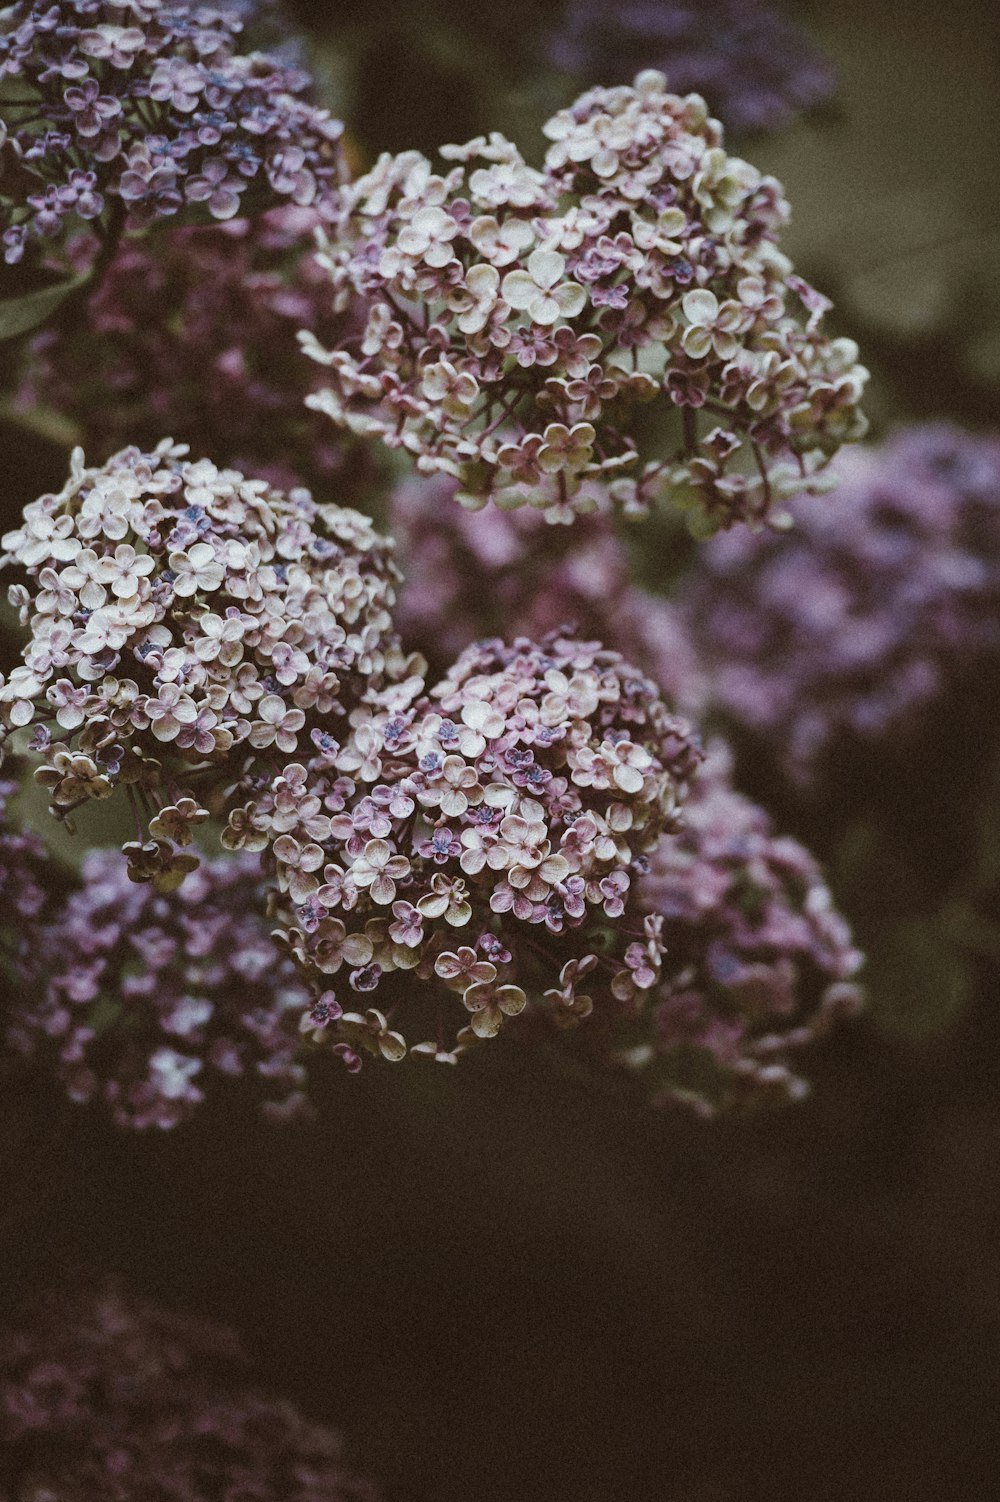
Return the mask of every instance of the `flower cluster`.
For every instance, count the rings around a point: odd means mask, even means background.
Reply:
[[[662,74],[646,72],[630,87],[591,90],[544,126],[551,143],[542,171],[527,165],[514,145],[497,134],[442,151],[443,171],[417,152],[384,157],[345,193],[342,231],[325,253],[337,308],[359,303],[368,310],[364,330],[328,350],[306,330],[305,351],[328,366],[330,387],[308,400],[343,426],[409,452],[421,472],[450,474],[460,482],[459,499],[470,508],[531,504],[557,520],[593,505],[589,482],[601,478],[624,507],[639,510],[664,493],[688,508],[694,530],[708,533],[739,519],[763,520],[779,498],[819,483],[818,472],[838,446],[865,431],[859,401],[866,376],[852,340],[827,338],[820,325],[828,301],[797,277],[777,241],[788,212],[779,184],[724,150],[721,129],[699,97],[669,94]],[[670,457],[650,456],[633,437],[635,406],[656,398],[677,421]]]
[[[304,765],[292,765],[245,812],[251,828],[270,841],[292,952],[319,994],[303,1029],[332,1043],[352,1069],[360,1066],[362,1049],[392,1060],[403,1057],[415,1027],[420,1039],[412,1051],[449,1061],[475,1040],[492,1037],[530,1002],[557,1022],[571,1025],[597,1006],[635,1006],[658,979],[662,950],[659,922],[635,911],[634,881],[671,818],[699,752],[686,722],[670,715],[654,687],[612,651],[555,634],[538,645],[524,639],[482,642],[464,652],[444,679],[417,702],[358,715],[351,740]],[[454,1047],[445,1038],[455,1003],[464,1025]],[[349,991],[332,979],[343,969]]]
[[[339,1435],[304,1419],[290,1403],[264,1394],[247,1385],[246,1362],[236,1336],[225,1328],[170,1313],[144,1301],[111,1295],[52,1297],[28,1327],[0,1336],[0,1491],[6,1498],[59,1498],[61,1502],[179,1502],[329,1502],[375,1502],[375,1488],[345,1468]]]
[[[34,950],[53,900],[49,858],[42,842],[32,831],[16,829],[8,814],[8,800],[18,791],[15,783],[0,779],[0,966],[16,974],[24,960]]]
[[[82,885],[47,922],[30,952],[21,951],[19,979],[1,1023],[6,1051],[40,1064],[59,1076],[70,1098],[79,1103],[97,1101],[107,1108],[118,1126],[137,1129],[173,1127],[231,1082],[250,1080],[271,1114],[287,1115],[303,1105],[304,1067],[296,1060],[300,1018],[309,1000],[289,961],[278,953],[266,927],[259,862],[249,855],[205,864],[179,891],[165,896],[129,882],[115,851],[91,851],[81,866]]]
[[[751,132],[778,129],[830,96],[834,82],[832,68],[798,29],[764,0],[627,0],[611,9],[600,0],[571,0],[547,46],[554,65],[595,82],[613,75],[624,78],[649,61],[663,67],[677,92],[697,91],[729,129]]]
[[[151,448],[165,431],[222,464],[261,475],[280,486],[324,486],[335,477],[340,495],[365,472],[359,445],[349,451],[325,419],[303,407],[316,369],[301,359],[295,334],[304,323],[328,338],[338,337],[344,320],[330,318],[327,277],[310,254],[315,211],[286,204],[251,221],[242,218],[215,225],[170,227],[153,236],[124,240],[99,285],[71,323],[54,323],[35,337],[17,405],[53,409],[77,424],[85,450],[102,458],[129,443]]]
[[[535,510],[468,512],[450,503],[456,483],[441,475],[430,480],[404,480],[391,495],[389,517],[404,576],[395,616],[402,638],[435,665],[446,663],[474,641],[502,633],[538,639],[555,629],[569,626],[582,638],[600,640],[623,654],[657,684],[672,705],[696,717],[705,690],[681,619],[670,602],[631,583],[628,554],[615,534],[607,501],[571,526],[548,526]]]
[[[388,545],[360,513],[314,502],[302,488],[285,493],[204,460],[188,461],[184,447],[165,439],[151,454],[125,448],[101,468],[88,469],[77,450],[67,485],[26,507],[22,527],[3,537],[4,563],[21,565],[28,581],[11,586],[10,597],[31,634],[22,661],[0,685],[0,732],[33,726],[30,747],[45,758],[36,773],[59,817],[124,785],[135,813],[137,840],[126,847],[134,880],[153,880],[161,890],[176,885],[198,861],[189,851],[195,830],[240,774],[254,772],[268,782],[282,765],[327,739],[367,695],[406,669],[390,627],[396,574]]]
[[[768,1102],[800,1099],[809,1087],[793,1070],[793,1055],[822,1036],[835,1021],[856,1011],[862,996],[853,980],[862,962],[813,857],[795,840],[774,835],[765,812],[731,788],[729,752],[716,742],[692,780],[680,830],[661,841],[641,885],[641,899],[662,918],[667,955],[663,979],[641,1024],[642,1041],[624,1053],[625,1061],[648,1077],[658,1098],[683,1102],[706,1114]]]
[[[928,713],[951,687],[1000,659],[1000,441],[934,425],[901,432],[879,449],[853,451],[838,462],[840,485],[835,516],[807,503],[793,508],[796,525],[791,533],[720,536],[703,551],[683,603],[684,618],[712,675],[713,692],[730,721],[771,750],[792,780],[812,781],[822,765],[856,745],[907,737],[925,725]]]
[[[224,221],[257,205],[287,200],[332,218],[340,176],[340,123],[302,98],[309,81],[300,71],[260,52],[241,55],[235,50],[242,23],[232,14],[176,0],[18,0],[6,14],[0,42],[0,84],[5,84],[0,142],[0,234],[7,263],[20,262],[29,244],[43,249],[84,224],[138,228],[188,210]]]

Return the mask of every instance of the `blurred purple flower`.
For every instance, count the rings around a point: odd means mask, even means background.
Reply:
[[[344,1468],[340,1437],[331,1430],[306,1420],[288,1401],[268,1396],[248,1385],[248,1366],[235,1333],[200,1320],[175,1315],[142,1300],[108,1294],[97,1298],[63,1293],[45,1302],[29,1326],[0,1336],[0,1486],[9,1497],[58,1497],[61,1502],[200,1502],[238,1502],[377,1502],[374,1486]]]
[[[680,607],[711,682],[714,698],[732,724],[767,744],[790,778],[807,783],[851,744],[885,744],[918,734],[952,687],[1000,664],[1000,440],[933,425],[904,430],[878,448],[851,450],[838,460],[839,487],[833,508],[803,500],[790,507],[796,523],[791,532],[732,533],[716,538],[702,550]]]
[[[130,442],[151,449],[166,431],[222,464],[260,475],[284,489],[303,482],[314,489],[335,482],[342,497],[369,478],[370,462],[359,444],[345,442],[321,416],[304,408],[305,396],[320,383],[320,374],[300,353],[295,331],[304,325],[338,338],[345,321],[331,314],[328,281],[310,253],[316,212],[289,205],[264,213],[252,221],[236,218],[223,225],[168,227],[155,236],[123,242],[100,285],[71,323],[48,327],[34,338],[16,403],[23,409],[38,405],[56,410],[77,424],[85,450],[101,460]]]
[[[94,851],[83,860],[80,886],[49,919],[30,951],[21,951],[19,979],[1,1021],[6,1050],[58,1075],[72,1101],[101,1103],[119,1126],[135,1129],[174,1127],[230,1082],[241,1080],[275,1114],[285,1116],[302,1106],[305,1071],[296,1057],[301,1017],[311,1000],[269,936],[259,862],[247,855],[204,864],[179,891],[164,895],[129,880],[116,851]]]
[[[615,531],[609,502],[595,486],[596,509],[577,518],[572,526],[551,526],[534,510],[468,512],[451,503],[456,482],[438,476],[427,481],[405,480],[392,493],[389,516],[404,576],[395,616],[402,638],[440,668],[475,641],[494,635],[540,637],[563,626],[584,639],[598,639],[624,656],[656,683],[670,702],[683,713],[697,715],[705,692],[686,631],[673,605],[631,583],[629,558]]]
[[[685,1103],[703,1114],[801,1098],[809,1088],[793,1067],[795,1055],[860,1006],[862,996],[854,980],[862,959],[813,858],[797,841],[775,835],[765,812],[732,788],[729,752],[716,742],[692,780],[680,827],[661,841],[640,884],[640,900],[662,915],[666,957],[662,980],[641,1025],[641,1040],[625,1052],[625,1061],[645,1073],[657,1098]]]
[[[712,110],[731,130],[745,132],[770,131],[790,124],[796,116],[829,98],[835,83],[833,68],[797,27],[765,0],[625,0],[612,8],[600,0],[570,0],[559,26],[550,33],[547,52],[554,65],[588,80],[605,84],[626,81],[640,67],[656,67],[665,72],[672,88],[680,93],[697,92],[706,98]]]

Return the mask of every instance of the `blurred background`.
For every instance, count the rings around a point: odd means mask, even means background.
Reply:
[[[816,1051],[811,1100],[792,1110],[713,1124],[647,1111],[628,1081],[590,1078],[551,1056],[498,1047],[452,1071],[366,1070],[357,1081],[331,1074],[317,1121],[287,1129],[211,1111],[162,1138],[123,1135],[34,1082],[6,1085],[0,1108],[7,1148],[0,1171],[1,1300],[8,1314],[33,1287],[106,1279],[236,1326],[249,1342],[260,1378],[350,1434],[353,1454],[393,1502],[734,1502],[982,1498],[996,1471],[1000,1361],[1000,921],[1000,831],[995,810],[1000,757],[1000,684],[987,674],[937,706],[930,734],[889,757],[872,753],[807,800],[743,748],[741,782],[825,862],[838,899],[871,953],[869,1013]],[[875,442],[901,423],[946,419],[980,433],[1000,424],[1000,15],[974,0],[879,9],[857,0],[782,5],[795,42],[669,33],[656,2],[617,8],[510,0],[505,6],[288,0],[297,40],[265,4],[256,19],[315,70],[322,98],[346,120],[355,160],[504,129],[535,159],[539,124],[590,80],[625,81],[638,66],[661,65],[677,85],[703,88],[742,153],[783,181],[794,212],[785,243],[800,272],[835,300],[834,328],[857,339],[874,378],[867,404]],[[3,525],[65,473],[69,431],[13,402],[21,352],[5,345],[0,438],[4,460]],[[677,541],[649,529],[645,582],[663,581]],[[773,78],[775,58],[795,56],[792,77]]]

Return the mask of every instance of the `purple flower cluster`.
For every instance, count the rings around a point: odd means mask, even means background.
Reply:
[[[554,65],[595,82],[611,77],[624,79],[646,64],[661,67],[678,93],[694,91],[705,96],[711,109],[731,130],[753,132],[778,129],[827,98],[834,88],[833,69],[799,30],[765,0],[626,0],[612,8],[600,0],[571,0],[559,25],[550,36],[547,50]]]
[[[404,576],[395,616],[403,640],[435,664],[447,662],[475,641],[495,635],[521,635],[537,640],[556,629],[569,627],[583,639],[597,639],[628,657],[685,714],[696,715],[704,693],[703,685],[685,629],[672,603],[631,583],[628,556],[615,534],[606,496],[598,509],[582,516],[571,526],[549,526],[534,510],[469,512],[450,504],[456,483],[442,476],[427,480],[405,480],[391,494],[389,518]]]
[[[16,829],[8,816],[8,800],[17,793],[16,783],[0,779],[0,965],[10,978],[17,973],[24,959],[31,954],[53,901],[49,869],[51,862],[43,844],[32,831]]]
[[[2,565],[20,564],[28,581],[11,586],[10,597],[30,635],[21,663],[0,684],[0,735],[32,726],[31,749],[45,757],[35,775],[59,817],[124,785],[135,813],[137,840],[126,847],[132,876],[169,890],[199,863],[187,850],[210,807],[244,773],[270,779],[286,762],[341,726],[367,695],[407,671],[390,622],[397,575],[390,548],[360,513],[315,502],[303,488],[285,493],[204,460],[188,461],[184,447],[165,440],[150,454],[126,448],[101,467],[88,470],[78,449],[66,486],[25,507],[22,527],[4,536]]]
[[[662,954],[659,921],[635,912],[634,881],[671,819],[699,753],[687,723],[668,713],[654,686],[611,651],[556,634],[541,643],[486,641],[466,650],[438,686],[409,706],[398,693],[385,709],[356,715],[351,740],[286,771],[240,814],[245,825],[270,842],[292,952],[320,995],[303,1028],[334,1045],[352,1069],[360,1066],[362,1049],[392,1060],[404,1057],[414,1026],[421,1038],[412,1051],[449,1061],[471,1043],[494,1035],[531,1002],[563,1024],[577,1022],[597,1006],[631,1005],[657,982]],[[328,980],[345,967],[348,987],[380,1007],[348,1012]],[[456,1000],[464,1023],[454,1046],[445,1041]]]
[[[862,962],[813,857],[793,839],[776,836],[764,811],[732,789],[728,751],[716,742],[692,779],[681,826],[658,845],[641,885],[640,898],[661,916],[667,956],[663,979],[642,1021],[642,1041],[624,1053],[624,1061],[644,1073],[658,1099],[684,1102],[707,1116],[721,1110],[801,1098],[808,1086],[792,1067],[795,1054],[821,1037],[832,1024],[858,1010],[862,996],[853,980]]]
[[[287,200],[332,218],[340,175],[340,123],[301,97],[309,83],[304,73],[262,53],[239,54],[235,49],[242,24],[233,14],[176,0],[18,0],[6,14],[0,42],[0,83],[5,83],[4,124],[0,130],[0,233],[7,263],[19,262],[29,244],[49,246],[83,224],[140,228],[189,210],[223,221],[256,206]]]
[[[236,1336],[224,1328],[172,1314],[146,1302],[110,1294],[101,1297],[53,1296],[29,1327],[0,1337],[0,1492],[4,1497],[69,1502],[221,1502],[376,1502],[375,1488],[345,1468],[339,1435],[302,1417],[291,1404],[248,1387],[244,1359]]]
[[[303,1106],[304,1067],[297,1060],[300,1019],[310,1000],[288,959],[281,956],[268,934],[259,862],[248,856],[207,863],[177,892],[165,896],[130,882],[115,851],[89,852],[81,867],[82,886],[54,913],[18,962],[19,980],[3,1017],[3,1042],[8,1053],[35,1062],[59,1077],[74,1102],[100,1101],[120,1128],[172,1128],[233,1081],[250,1082],[270,1113],[286,1116]]]
[[[811,782],[823,763],[850,747],[916,734],[950,687],[1000,661],[1000,440],[933,425],[901,432],[877,449],[852,451],[838,462],[840,484],[835,514],[805,503],[792,507],[796,525],[790,533],[728,534],[704,548],[683,602],[684,619],[711,674],[713,693],[729,720],[769,747],[792,779]]]
[[[706,534],[739,520],[766,520],[777,500],[820,483],[819,471],[842,442],[861,437],[865,424],[858,405],[866,377],[853,340],[827,338],[820,325],[828,301],[797,277],[777,243],[788,212],[779,184],[724,150],[722,130],[699,97],[670,95],[661,74],[646,71],[629,87],[591,90],[545,125],[550,144],[542,171],[528,166],[515,146],[498,134],[442,149],[443,170],[415,151],[386,157],[344,193],[344,223],[325,253],[337,308],[365,307],[366,326],[330,349],[305,330],[303,348],[329,368],[329,388],[308,400],[342,426],[408,452],[422,473],[444,473],[460,481],[459,500],[469,508],[534,506],[555,520],[592,507],[591,481],[607,481],[615,501],[636,511],[667,495],[689,511],[692,530]],[[673,458],[655,457],[633,438],[635,407],[657,399],[676,426]]]
[[[342,495],[356,471],[365,472],[357,445],[350,453],[322,416],[304,409],[305,395],[317,384],[315,368],[302,360],[295,332],[305,324],[331,340],[342,332],[343,320],[330,316],[328,280],[311,255],[315,211],[283,205],[252,220],[236,219],[219,225],[170,227],[153,236],[123,241],[97,289],[70,324],[57,324],[36,335],[17,405],[51,407],[77,424],[86,451],[102,458],[129,443],[152,448],[164,431],[175,435],[197,453],[212,454],[217,463],[256,474],[285,489],[301,482],[317,488],[335,479]]]

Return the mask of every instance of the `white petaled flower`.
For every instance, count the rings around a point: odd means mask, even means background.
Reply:
[[[410,862],[406,857],[394,853],[391,846],[383,839],[375,839],[367,842],[361,854],[354,863],[351,874],[358,888],[370,888],[372,900],[382,906],[387,906],[393,902],[396,894],[396,882],[403,879],[409,874]]]
[[[466,274],[463,282],[448,298],[449,307],[458,314],[457,323],[460,330],[467,335],[480,332],[486,325],[499,300],[500,276],[494,265],[481,263],[471,267]]]
[[[102,560],[101,577],[109,586],[113,594],[120,597],[134,596],[139,589],[141,579],[152,573],[155,567],[155,560],[147,554],[139,556],[130,544],[119,544],[111,557]]]
[[[580,313],[587,301],[586,290],[574,281],[561,281],[566,267],[565,257],[553,250],[538,248],[528,256],[526,269],[509,272],[503,279],[501,289],[504,300],[516,311],[526,311],[533,322],[545,326],[553,325],[561,318],[572,318]]]
[[[257,720],[253,723],[250,733],[250,744],[257,748],[262,749],[273,744],[280,750],[289,753],[295,751],[297,744],[297,734],[305,722],[305,714],[301,709],[288,707],[283,699],[278,694],[267,694],[256,705]]]
[[[201,592],[211,592],[218,589],[222,583],[225,575],[224,565],[216,559],[214,548],[209,543],[195,543],[188,551],[172,552],[169,556],[169,565],[175,576],[173,587],[175,594],[185,597]]]
[[[516,208],[529,208],[538,203],[545,190],[545,181],[543,175],[523,162],[518,155],[516,159],[498,162],[491,166],[474,170],[469,176],[469,187],[473,199],[482,204],[497,208],[508,204]]]
[[[454,416],[465,416],[474,405],[479,393],[478,384],[474,376],[457,370],[449,361],[441,361],[425,367],[421,383],[423,392],[431,401],[440,403],[447,414]]]
[[[442,268],[454,258],[451,242],[458,234],[459,226],[453,217],[437,206],[429,206],[418,210],[398,234],[395,249],[389,249],[383,258],[383,268],[389,267],[388,275],[395,275],[403,256],[413,260],[423,260],[429,267]]]
[[[681,337],[682,349],[693,359],[702,359],[712,350],[721,359],[730,360],[740,347],[737,334],[744,317],[739,301],[727,300],[721,306],[714,292],[707,289],[697,289],[686,294],[682,300],[682,309],[687,325]]]
[[[167,742],[175,740],[183,726],[192,724],[197,720],[198,710],[194,700],[175,683],[165,683],[161,689],[158,698],[146,701],[145,711],[155,739]]]
[[[536,240],[535,231],[528,221],[520,219],[508,219],[502,225],[494,215],[483,215],[474,220],[469,228],[468,238],[478,251],[495,267],[506,266],[519,259]],[[471,271],[478,271],[480,267],[473,267]]]

